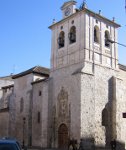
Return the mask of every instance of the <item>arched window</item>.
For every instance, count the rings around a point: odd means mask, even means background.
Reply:
[[[61,31],[58,38],[58,42],[59,48],[60,48],[64,47],[65,39],[65,33],[62,31]]]
[[[99,43],[100,42],[99,38],[100,40],[99,33],[99,29],[96,25],[94,28],[94,42]]]
[[[110,41],[109,43],[110,36],[108,31],[105,31],[105,45],[106,47],[110,47]]]
[[[72,26],[70,30],[69,36],[69,40],[70,44],[77,42],[76,41],[76,27],[74,26]]]

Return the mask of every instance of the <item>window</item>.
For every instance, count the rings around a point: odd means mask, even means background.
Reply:
[[[106,108],[104,108],[102,112],[102,126],[107,126],[108,124],[108,112]]]
[[[73,19],[71,23],[74,24],[74,20]]]
[[[63,27],[63,26],[61,26],[60,28],[62,31]]]
[[[40,112],[38,112],[37,117],[37,122],[40,123]]]
[[[105,46],[109,48],[110,46],[110,42],[108,41],[110,38],[109,32],[107,31],[105,31]]]
[[[39,90],[39,96],[43,95],[42,94],[41,90],[40,92]]]
[[[20,103],[20,112],[23,112],[24,106],[24,102],[23,98],[21,98]]]
[[[60,48],[64,47],[65,39],[65,33],[62,31],[61,31],[58,38],[58,42],[59,48]]]
[[[70,44],[77,42],[76,41],[76,27],[74,26],[72,26],[70,30],[69,36],[69,40]]]
[[[96,23],[98,23],[98,20],[96,18]]]
[[[99,41],[99,29],[96,25],[94,28],[94,42],[99,43],[100,39]]]

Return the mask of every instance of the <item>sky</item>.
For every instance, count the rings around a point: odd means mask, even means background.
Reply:
[[[11,74],[16,74],[31,68],[37,65],[50,68],[50,63],[51,41],[51,32],[48,27],[52,24],[54,18],[57,22],[62,19],[62,13],[60,9],[64,2],[68,0],[0,0],[0,77],[7,76]],[[126,19],[125,0],[86,0],[87,5],[88,9],[89,9],[97,13],[101,10],[102,15],[107,18],[111,20],[115,16],[115,21],[122,26],[118,30],[118,42],[122,44],[126,45]],[[118,46],[119,63],[126,65],[126,47]],[[77,0],[77,7],[79,8],[83,1],[84,0]]]

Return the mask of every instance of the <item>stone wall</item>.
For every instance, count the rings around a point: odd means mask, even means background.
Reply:
[[[68,130],[68,136],[69,140],[74,139],[78,140],[79,142],[80,136],[80,107],[81,87],[81,76],[80,72],[81,68],[79,67],[84,64],[78,64],[80,65],[71,66],[68,68],[63,68],[51,73],[50,78],[51,81],[50,88],[52,91],[50,97],[52,101],[52,108],[53,108],[51,112],[49,110],[49,114],[53,117],[51,123],[53,127],[52,131],[50,133],[52,134],[51,141],[53,147],[57,147],[58,145],[58,132],[60,125],[64,124],[67,126]]]
[[[32,140],[32,144],[33,146],[48,147],[47,137],[48,123],[48,81],[41,81],[41,82],[33,84],[33,97],[32,101],[33,105],[32,110],[32,138],[33,136]]]
[[[9,136],[9,112],[7,111],[5,112],[0,112],[0,138],[7,137]]]
[[[94,68],[94,73],[92,74],[83,73],[81,77],[81,137],[86,145],[87,148],[92,148],[89,146],[94,145],[97,147],[101,146],[106,147],[110,147],[110,142],[112,137],[112,133],[111,133],[113,126],[112,117],[116,112],[112,114],[111,110],[112,108],[112,103],[114,96],[114,92],[115,94],[114,88],[117,86],[113,84],[113,76],[116,77],[118,72],[107,67],[103,67],[99,65],[95,65]]]

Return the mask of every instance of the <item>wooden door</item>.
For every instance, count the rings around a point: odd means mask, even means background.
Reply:
[[[59,148],[68,148],[68,129],[66,125],[65,124],[61,124],[58,131],[58,142]]]

